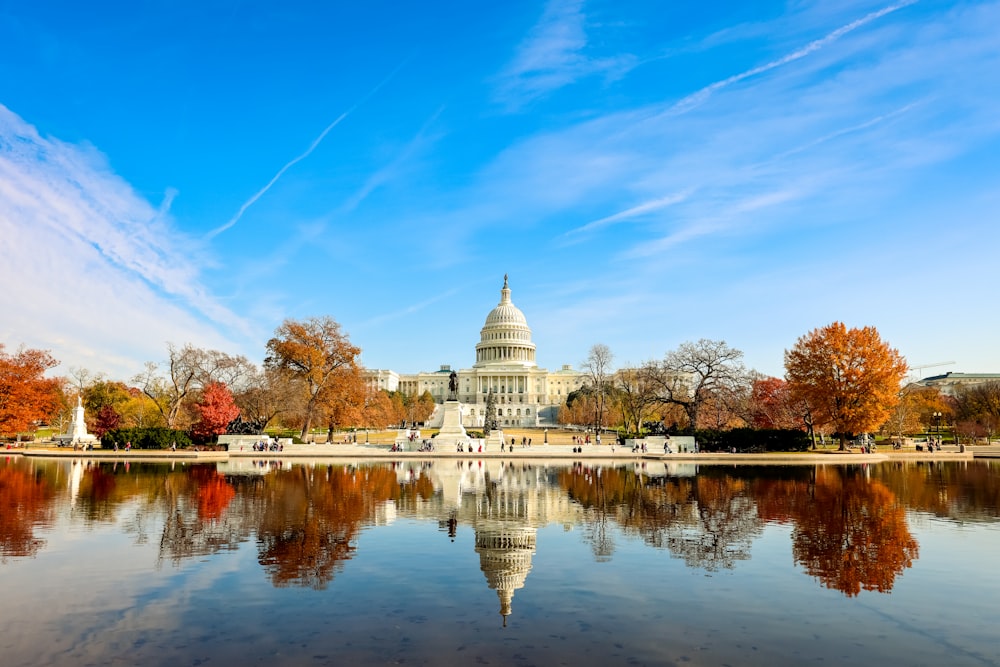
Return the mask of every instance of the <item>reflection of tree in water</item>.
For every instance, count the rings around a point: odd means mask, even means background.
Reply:
[[[135,536],[136,543],[143,544],[149,540],[150,523],[156,525],[158,517],[163,516],[163,527],[160,533],[159,559],[177,562],[185,558],[205,555],[225,549],[234,549],[249,533],[241,520],[225,520],[225,508],[236,493],[216,471],[214,464],[186,466],[175,469],[162,464],[136,463],[105,463],[88,461],[75,464],[82,466],[78,488],[71,490],[72,516],[85,522],[115,522],[123,510],[130,512],[122,521],[124,532]],[[43,497],[54,498],[53,481],[65,464],[61,462],[50,466],[40,465],[34,476],[23,469],[9,468],[22,482],[15,484],[0,484],[0,493],[15,493],[24,497],[29,504]],[[4,527],[21,516],[21,512],[5,509],[21,507],[16,500],[0,498],[4,511],[0,512],[0,541],[6,532]]]
[[[977,460],[957,462],[919,461],[896,461],[873,468],[873,476],[885,483],[896,495],[904,506],[960,521],[980,521],[995,522],[1000,515],[1000,461]]]
[[[104,516],[111,516],[126,497],[125,489],[138,499],[134,515],[125,521],[126,531],[135,534],[137,543],[146,540],[150,516],[164,516],[159,546],[159,559],[178,563],[183,560],[236,549],[256,532],[260,562],[276,586],[302,585],[321,589],[331,580],[339,564],[353,555],[353,541],[362,523],[372,521],[377,505],[390,498],[425,498],[434,493],[432,483],[422,474],[401,490],[391,469],[384,467],[297,467],[264,475],[221,475],[213,464],[195,465],[172,470],[164,466],[133,467],[128,483],[115,479],[112,469],[91,476],[100,483],[92,487],[103,490],[104,501],[94,502],[103,494],[88,491],[88,508],[102,507]]]
[[[398,496],[399,490],[395,475],[389,467],[332,467],[312,469],[297,467],[290,471],[282,471],[268,476],[266,493],[263,497],[257,533],[259,559],[275,586],[306,586],[318,589],[325,588],[346,560],[351,558],[355,549],[354,542],[361,526],[372,521],[378,504]]]
[[[566,491],[570,498],[583,506],[582,525],[584,541],[589,544],[597,562],[606,562],[610,561],[615,549],[614,539],[609,527],[610,522],[615,520],[626,496],[625,488],[629,481],[618,469],[586,466],[578,464],[571,469],[561,471],[558,476],[559,485]]]
[[[851,469],[816,468],[815,483],[794,506],[793,552],[796,564],[802,564],[807,573],[817,578],[826,586],[854,597],[862,590],[890,591],[897,575],[910,566],[918,554],[918,545],[908,530],[904,508],[893,493],[881,482],[867,479]]]
[[[854,596],[862,590],[890,591],[895,578],[917,557],[917,545],[906,525],[904,505],[958,519],[995,520],[1000,467],[974,463],[934,464],[894,463],[871,468],[871,482],[856,469],[831,467],[711,468],[695,477],[650,476],[641,468],[561,467],[532,481],[547,486],[556,480],[566,495],[552,489],[530,502],[517,495],[516,508],[535,507],[542,496],[547,511],[565,521],[582,516],[581,530],[596,559],[611,560],[618,528],[684,560],[690,566],[712,570],[730,568],[750,556],[751,546],[766,521],[791,525],[794,560],[826,586]],[[151,464],[90,464],[81,470],[71,517],[79,521],[111,521],[124,509],[135,513],[122,524],[142,542],[152,530],[154,541],[163,516],[159,558],[175,562],[235,548],[256,534],[259,559],[275,586],[326,587],[346,560],[352,558],[361,527],[376,520],[385,501],[392,499],[399,511],[421,516],[441,510],[443,491],[434,487],[431,463],[397,478],[398,470],[388,465],[291,468],[262,475],[220,475],[213,464],[171,467]],[[56,475],[25,473],[26,467],[6,466],[0,485],[0,544],[4,557],[38,552],[31,528],[40,521],[51,521]],[[498,477],[495,470],[483,473],[482,498],[461,507],[482,507],[495,512],[511,503],[505,488],[520,489],[510,470]],[[452,510],[438,518],[462,519]]]
[[[78,495],[76,499],[76,512],[90,522],[112,522],[115,518],[117,509],[122,502],[131,495],[129,490],[121,490],[117,489],[116,468],[107,464],[101,464],[88,461],[81,480]],[[123,465],[121,470],[127,469]]]
[[[397,496],[397,505],[401,511],[415,511],[421,502],[425,502],[431,499],[436,493],[433,482],[424,468],[430,464],[423,462],[419,470],[410,468],[407,475],[404,475],[404,480],[398,485]]]
[[[651,477],[641,472],[620,468],[594,468],[578,466],[560,475],[560,483],[570,496],[585,507],[585,534],[598,560],[609,560],[614,548],[608,527],[609,519],[618,523],[625,531],[638,533],[650,545],[668,550],[691,566],[713,570],[733,567],[736,561],[749,558],[750,544],[762,531],[753,500],[748,494],[745,482],[728,476],[687,478]]]
[[[583,533],[585,542],[589,544],[596,562],[610,562],[616,547],[612,534],[609,530],[609,517],[606,512],[591,510],[587,510],[584,515]]]
[[[851,468],[760,468],[731,471],[711,470],[689,478],[653,477],[624,468],[600,469],[578,466],[559,475],[562,488],[586,509],[585,535],[598,559],[611,557],[608,521],[616,521],[625,531],[638,533],[649,545],[666,549],[690,566],[712,571],[731,567],[750,558],[753,541],[762,533],[765,521],[793,524],[793,552],[796,562],[825,585],[853,596],[864,590],[890,591],[894,580],[918,556],[917,544],[906,526],[905,511],[892,492],[879,481],[870,481]]]
[[[675,556],[683,559],[687,565],[713,571],[733,568],[738,561],[749,560],[752,542],[762,533],[762,522],[757,514],[755,502],[743,480],[730,477],[711,477],[700,475],[689,486],[689,496],[682,504],[675,501],[670,484],[665,485],[664,505],[676,518],[663,524],[650,526],[644,533],[645,540],[654,546],[665,547]]]
[[[203,521],[215,521],[220,518],[235,495],[235,488],[226,480],[224,475],[214,470],[207,469],[203,472],[193,473],[192,477],[198,487],[197,492],[198,518]]]
[[[54,515],[53,504],[55,489],[50,478],[40,473],[18,467],[8,461],[0,469],[0,562],[6,562],[11,557],[27,557],[34,556],[45,542],[35,537],[34,530],[37,525],[50,525]]]
[[[152,486],[149,501],[164,509],[164,524],[160,542],[159,558],[177,563],[183,559],[208,555],[222,551],[235,551],[248,537],[250,531],[243,513],[234,513],[232,517],[226,511],[236,495],[236,489],[224,476],[217,472],[214,464],[189,466],[184,472],[168,473],[161,478],[160,483]]]

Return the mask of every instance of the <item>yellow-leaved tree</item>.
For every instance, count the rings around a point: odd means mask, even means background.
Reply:
[[[874,327],[848,329],[842,322],[835,322],[800,337],[793,348],[785,352],[786,379],[792,396],[809,406],[818,423],[829,423],[840,436],[840,450],[846,449],[846,441],[849,434],[875,431],[884,423],[899,400],[900,384],[907,370],[907,364],[899,352],[883,342]]]

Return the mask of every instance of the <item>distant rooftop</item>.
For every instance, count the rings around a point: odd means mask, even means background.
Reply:
[[[949,372],[941,375],[930,376],[919,381],[919,382],[940,381],[963,381],[961,380],[973,381],[977,380],[979,381],[1000,380],[1000,373],[971,373]]]
[[[950,372],[943,374],[924,378],[913,383],[918,386],[938,388],[944,395],[954,395],[958,388],[990,382],[1000,382],[1000,373],[966,373]]]

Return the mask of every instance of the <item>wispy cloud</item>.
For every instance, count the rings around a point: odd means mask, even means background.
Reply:
[[[371,327],[379,325],[417,313],[436,303],[449,299],[459,293],[459,288],[454,288],[445,292],[395,311],[377,316],[369,319],[361,323],[360,327]]]
[[[247,334],[252,326],[215,299],[202,284],[197,268],[202,260],[198,243],[176,230],[167,212],[174,194],[168,191],[159,210],[154,208],[109,168],[104,157],[93,150],[40,136],[36,129],[0,104],[0,238],[0,275],[6,288],[0,292],[0,310],[5,314],[0,339],[53,349],[55,356],[73,365],[120,369],[132,352],[149,360],[162,357],[165,340],[190,341],[212,346]],[[20,338],[33,331],[34,341]]]
[[[670,107],[667,113],[677,113],[686,111],[702,103],[714,93],[733,84],[770,71],[801,59],[817,51],[848,34],[884,16],[914,4],[918,0],[904,0],[904,2],[897,3],[872,12],[858,19],[836,29],[819,39],[813,41],[801,48],[777,59],[712,83],[683,98]]]
[[[839,128],[822,136],[795,147],[782,152],[770,159],[770,161],[778,161],[815,148],[833,140],[852,134],[864,131],[902,115],[917,107],[920,103],[914,102],[862,122],[843,128]]]
[[[292,167],[311,155],[329,133],[382,88],[385,84],[389,82],[405,64],[405,60],[384,78],[361,99],[341,114],[327,126],[311,143],[306,150],[282,166],[266,185],[259,190],[240,206],[236,214],[225,223],[206,234],[206,239],[210,240],[219,234],[233,227],[250,207],[272,188],[280,178]]]
[[[630,53],[600,58],[587,54],[586,17],[583,10],[584,0],[550,0],[539,22],[534,25],[520,45],[514,58],[500,76],[498,96],[503,102],[514,108],[592,74],[622,75],[635,64],[636,60]]]
[[[347,200],[342,208],[345,211],[353,211],[376,189],[390,180],[400,167],[427,143],[427,134],[429,129],[444,110],[443,106],[437,109],[423,124],[414,137],[408,142],[400,153],[387,165],[377,171],[369,177],[358,191]]]
[[[319,134],[305,151],[288,162],[274,175],[268,183],[243,203],[237,212],[229,221],[209,232],[206,236],[207,241],[234,226],[240,219],[249,207],[262,197],[290,168],[310,155],[318,146],[330,131],[346,118],[357,107],[357,104],[340,115]]]
[[[875,21],[914,3],[901,2],[868,13],[833,30],[782,57],[711,84],[679,101],[611,113],[530,138],[507,149],[485,172],[481,188],[472,193],[472,210],[482,210],[481,201],[493,201],[489,219],[574,219],[578,212],[620,206],[622,192],[645,199],[556,236],[566,245],[598,241],[602,254],[650,258],[656,251],[740,228],[742,234],[779,224],[790,203],[827,195],[864,180],[869,168],[887,169],[893,152],[872,163],[864,153],[864,140],[893,125],[889,121],[906,115],[916,107],[888,91],[918,89],[913,83],[933,75],[902,65],[918,61],[912,50],[926,49],[894,29],[874,33],[844,49],[832,50],[829,60],[840,63],[837,78],[804,76],[801,67],[787,68],[780,76],[762,77],[745,87],[731,85],[799,61]],[[646,219],[653,237],[645,236],[631,249],[636,235],[598,235],[594,233],[621,222]],[[720,96],[717,105],[684,116],[668,112],[714,94]],[[859,46],[877,66],[855,67],[851,62]],[[454,217],[464,225],[472,217],[461,211]],[[671,208],[670,221],[656,214]]]
[[[682,202],[690,196],[693,190],[688,190],[647,201],[614,214],[607,216],[570,230],[565,233],[563,237],[576,237],[613,224],[637,218]]]

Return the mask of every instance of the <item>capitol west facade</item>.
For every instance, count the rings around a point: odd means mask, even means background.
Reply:
[[[583,386],[586,375],[565,364],[557,372],[538,368],[530,328],[524,315],[511,301],[508,279],[505,274],[499,303],[487,316],[475,349],[475,362],[471,368],[456,371],[458,382],[457,398],[462,405],[462,423],[467,428],[480,428],[484,425],[487,399],[490,392],[495,394],[498,425],[502,427],[540,427],[556,425],[558,410],[569,394]],[[441,404],[448,398],[451,366],[442,366],[438,371],[409,374],[398,374],[390,370],[371,369],[366,371],[367,378],[376,388],[418,396],[427,391]]]

